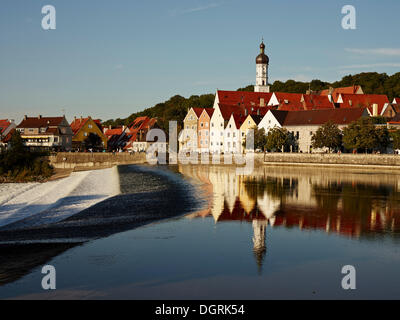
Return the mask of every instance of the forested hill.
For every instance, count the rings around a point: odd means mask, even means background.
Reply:
[[[372,72],[345,76],[339,81],[331,83],[318,80],[313,80],[310,82],[302,82],[291,80],[285,82],[275,81],[271,87],[272,92],[304,93],[310,88],[314,91],[318,91],[332,87],[345,87],[355,85],[361,85],[365,94],[386,94],[391,102],[394,97],[400,97],[400,72],[390,76],[385,73],[381,74]],[[193,96],[187,98],[177,95],[164,102],[142,111],[135,113],[124,119],[107,120],[103,125],[129,125],[136,117],[141,116],[157,117],[162,128],[168,128],[168,121],[175,120],[181,124],[187,112],[190,107],[212,107],[215,95],[213,94],[206,94],[199,96]],[[254,86],[251,85],[237,90],[241,91],[254,91]]]

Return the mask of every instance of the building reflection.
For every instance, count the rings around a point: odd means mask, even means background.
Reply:
[[[251,223],[253,228],[253,251],[260,271],[267,252],[266,237],[268,227],[275,227],[296,228],[306,231],[315,230],[358,239],[373,239],[379,236],[397,237],[400,226],[400,200],[399,185],[397,177],[353,174],[324,171],[319,173],[306,174],[300,170],[288,172],[284,170],[280,171],[270,168],[256,171],[252,176],[237,176],[235,168],[220,166],[180,166],[179,171],[187,176],[194,178],[203,182],[210,194],[211,203],[209,209],[191,217],[203,217],[212,216],[216,223],[234,221]]]

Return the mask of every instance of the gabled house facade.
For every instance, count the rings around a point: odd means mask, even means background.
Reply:
[[[241,125],[245,119],[242,115],[236,114],[232,114],[228,122],[224,131],[224,153],[238,154],[242,153],[242,146],[241,144],[242,140],[240,135],[240,131]]]
[[[43,117],[40,115],[37,117],[29,117],[25,116],[21,123],[16,128],[20,133],[25,145],[32,150],[39,149],[63,151],[70,151],[72,147],[72,138],[73,134],[70,126],[65,117]]]
[[[214,108],[205,108],[201,114],[199,118],[198,125],[198,143],[199,151],[200,153],[207,152],[208,154],[210,147],[210,124],[211,118],[214,112]]]
[[[107,149],[107,145],[108,141],[107,137],[104,135],[102,126],[100,120],[93,120],[90,116],[86,118],[81,117],[79,118],[75,117],[73,122],[71,124],[71,129],[73,133],[72,144],[73,149],[78,150],[84,150],[84,141],[91,135],[89,134],[94,134],[100,137],[104,149]]]
[[[191,151],[197,152],[199,148],[198,143],[199,141],[198,136],[198,132],[199,120],[202,113],[204,109],[202,108],[190,108],[183,122],[184,124],[183,129],[179,137],[179,146],[180,146],[179,150],[182,152],[193,152]]]

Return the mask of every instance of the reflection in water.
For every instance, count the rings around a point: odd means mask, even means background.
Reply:
[[[221,223],[227,221],[251,222],[253,227],[253,249],[260,271],[267,251],[266,244],[266,232],[267,226],[273,227],[298,228],[302,230],[320,230],[326,232],[359,239],[373,239],[379,236],[387,236],[396,240],[400,229],[400,207],[399,180],[397,175],[381,174],[364,174],[323,169],[323,171],[304,169],[276,168],[267,167],[256,170],[252,176],[237,176],[234,168],[218,166],[180,166],[179,171],[187,176],[200,180],[207,186],[212,196],[212,203],[209,209],[190,217],[204,217],[211,215],[216,223]]]

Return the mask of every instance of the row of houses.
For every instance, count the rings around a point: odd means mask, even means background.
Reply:
[[[309,92],[301,94],[274,92],[273,93],[265,92],[217,91],[213,108],[191,108],[184,119],[183,130],[179,137],[180,152],[241,153],[246,152],[245,142],[248,131],[255,128],[264,129],[266,133],[273,127],[285,128],[296,137],[298,145],[298,152],[308,153],[312,151],[311,142],[312,135],[317,131],[319,127],[329,121],[336,123],[341,129],[362,117],[376,117],[380,116],[389,119],[388,125],[398,126],[400,119],[400,98],[395,99],[391,104],[386,95],[365,94],[360,86],[350,86],[352,87],[330,89],[319,92]]]
[[[103,127],[100,120],[89,117],[75,117],[70,125],[65,116],[59,117],[44,117],[40,115],[36,117],[25,116],[20,124],[16,125],[14,121],[10,120],[0,120],[0,147],[7,147],[11,139],[12,134],[16,131],[20,133],[25,145],[32,150],[41,149],[59,151],[87,151],[87,146],[85,143],[87,139],[94,135],[98,137],[99,144],[96,149],[100,150],[138,152],[147,150],[150,142],[146,142],[146,136],[148,131],[154,128],[158,128],[157,119],[146,117],[141,117],[134,120],[130,126],[122,126],[117,128]]]

